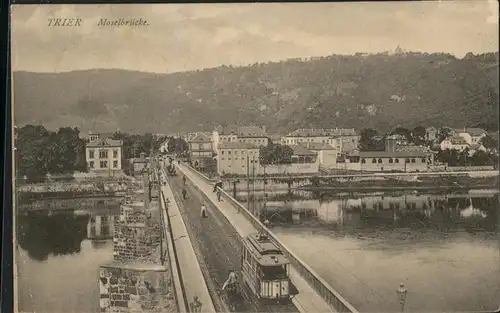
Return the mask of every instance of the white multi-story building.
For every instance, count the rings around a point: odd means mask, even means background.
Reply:
[[[123,142],[120,140],[115,140],[106,137],[102,138],[99,138],[89,142],[86,146],[86,160],[89,171],[106,175],[109,174],[113,174],[116,172],[121,172],[122,168],[121,160],[122,158],[122,150]]]
[[[224,143],[238,142],[242,143],[255,145],[256,147],[263,146],[267,146],[269,143],[269,136],[267,135],[265,127],[253,126],[227,126],[222,129],[218,130],[214,130],[212,134],[212,140],[215,152],[217,153],[219,144]]]
[[[244,175],[251,175],[255,173],[258,174],[260,171],[260,158],[259,147],[252,144],[239,142],[226,142],[218,144],[217,165],[217,171],[219,175],[231,174]]]
[[[281,138],[281,144],[288,145],[290,146],[305,143],[325,143],[335,148],[338,154],[348,153],[357,149],[359,144],[360,137],[354,129],[344,129],[337,128],[333,129],[298,129]]]

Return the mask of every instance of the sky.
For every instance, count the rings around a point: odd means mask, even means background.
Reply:
[[[334,54],[375,53],[395,50],[398,45],[405,50],[425,52],[447,52],[462,58],[467,52],[480,53],[498,51],[498,2],[494,0],[482,0],[476,1],[463,0],[457,1],[342,3],[195,4],[123,4],[73,5],[15,5],[11,7],[12,51],[12,67],[14,71],[59,72],[97,68],[116,68],[161,73],[167,73],[229,65],[243,65],[301,57],[324,56]],[[97,27],[100,18],[115,19],[143,19],[148,22],[148,26],[126,27]],[[83,19],[81,27],[48,27],[48,18],[78,17]]]

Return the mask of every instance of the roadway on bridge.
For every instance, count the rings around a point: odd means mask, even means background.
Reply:
[[[217,202],[215,193],[213,193],[213,186],[205,181],[190,170],[187,166],[181,164],[177,166],[183,174],[187,176],[191,182],[195,183],[197,186],[212,202],[217,204],[218,209],[210,211],[211,216],[216,216],[222,212],[237,232],[239,238],[257,232],[253,225],[241,214],[237,210],[233,205],[225,201],[221,202]],[[299,295],[295,296],[294,303],[300,312],[333,312],[332,308],[325,302],[295,270],[292,266],[290,269],[290,277],[299,290]],[[236,263],[238,265],[240,253],[236,253]],[[191,197],[200,191],[193,192],[194,187],[191,190]],[[199,216],[199,205],[195,211]]]
[[[205,273],[209,275],[209,289],[213,294],[212,298],[218,298],[217,290],[220,290],[224,282],[227,278],[230,270],[240,271],[241,241],[240,236],[219,211],[206,202],[208,213],[208,219],[201,219],[200,210],[201,205],[205,202],[203,197],[197,189],[188,181],[187,186],[187,191],[188,199],[182,200],[182,190],[183,182],[181,176],[178,176],[170,176],[168,180],[181,213],[192,237],[192,243],[196,252],[198,260]],[[267,307],[256,311],[268,312],[297,312],[297,309],[292,305]],[[247,303],[241,309],[241,311],[251,312],[255,312],[257,308]]]

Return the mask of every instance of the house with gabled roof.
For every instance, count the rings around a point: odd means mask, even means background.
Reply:
[[[215,164],[214,159],[214,153],[213,149],[212,140],[208,135],[203,133],[199,133],[198,135],[193,138],[188,142],[189,148],[189,153],[192,165],[197,169],[201,169],[206,168]]]
[[[454,129],[453,132],[454,135],[457,136],[464,138],[466,142],[470,145],[475,144],[479,144],[483,138],[487,136],[488,132],[480,128],[465,128],[461,129]]]
[[[470,145],[464,137],[455,135],[453,135],[441,141],[440,146],[441,150],[447,150],[445,149],[453,150],[462,151],[469,147]]]
[[[91,141],[87,143],[85,148],[86,152],[86,160],[89,171],[108,176],[112,176],[118,172],[122,172],[122,162],[121,164],[123,142],[120,140],[115,140],[108,137],[103,137]]]
[[[319,166],[322,168],[329,169],[334,168],[337,162],[337,150],[332,146],[325,143],[307,143],[303,145],[309,150],[316,153],[318,157]]]
[[[318,162],[318,157],[317,153],[310,150],[303,144],[299,144],[291,147],[293,149],[292,160],[291,159],[292,164],[295,163],[303,164],[304,163],[314,163]]]
[[[159,151],[162,153],[168,153],[168,145],[171,139],[170,138],[166,138],[161,144],[159,148]]]

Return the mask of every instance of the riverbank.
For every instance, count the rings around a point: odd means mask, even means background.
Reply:
[[[34,184],[22,184],[17,187],[18,202],[52,199],[85,198],[83,197],[119,197],[124,195],[128,190],[141,188],[141,183],[132,177],[127,177],[125,180],[122,176],[120,179],[112,180],[104,180],[100,179],[81,181],[53,181]]]
[[[463,176],[449,177],[415,177],[415,180],[410,181],[391,179],[367,180],[358,180],[354,181],[346,180],[342,181],[330,179],[318,179],[314,180],[309,184],[298,187],[297,189],[310,191],[331,190],[351,191],[360,190],[378,191],[397,190],[405,190],[409,189],[426,191],[427,190],[440,190],[444,191],[476,189],[498,189],[498,177],[475,177]]]
[[[55,200],[76,199],[92,197],[93,198],[109,198],[122,197],[124,191],[119,191],[115,192],[113,191],[109,192],[99,191],[87,191],[73,191],[51,192],[36,192],[38,193],[30,192],[18,192],[18,200],[20,203],[33,201],[46,200]]]

